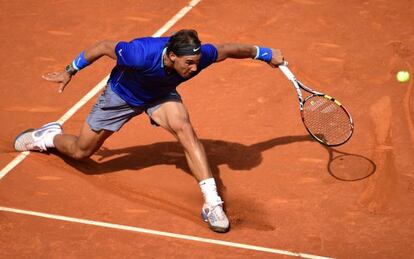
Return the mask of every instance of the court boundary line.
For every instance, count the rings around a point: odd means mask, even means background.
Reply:
[[[278,249],[246,244],[215,239],[205,238],[201,237],[175,233],[155,230],[119,224],[85,219],[71,217],[54,214],[32,211],[0,206],[0,211],[33,216],[67,222],[77,223],[86,225],[128,231],[138,233],[147,234],[178,239],[224,246],[248,250],[252,250],[256,251],[302,258],[315,259],[330,259],[333,257],[328,257],[309,254]]]
[[[94,87],[71,108],[63,115],[56,121],[63,125],[69,118],[70,118],[82,107],[92,98],[100,91],[104,88],[109,78],[109,74],[103,79]],[[195,6],[203,0],[192,0],[187,3],[187,5],[180,10],[169,20],[159,29],[151,36],[155,37],[159,37],[162,35],[173,26],[191,10]],[[30,151],[26,151],[21,153],[5,166],[0,172],[0,180],[6,175],[14,168],[18,165],[26,158],[30,155]]]

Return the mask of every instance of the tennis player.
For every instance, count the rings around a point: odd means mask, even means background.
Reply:
[[[216,184],[206,157],[204,149],[196,134],[190,121],[188,112],[177,90],[177,86],[199,74],[202,70],[214,63],[222,61],[228,58],[250,58],[263,61],[276,68],[284,61],[280,50],[257,46],[240,44],[202,44],[195,30],[181,30],[170,37],[152,37],[138,38],[128,42],[102,41],[80,53],[64,70],[47,74],[42,77],[49,81],[59,83],[59,92],[62,92],[75,74],[105,55],[117,61],[112,71],[106,87],[96,102],[86,120],[78,136],[64,134],[61,125],[56,122],[51,122],[37,129],[25,131],[18,135],[15,141],[15,149],[19,151],[45,151],[51,148],[56,148],[59,152],[75,159],[87,158],[100,148],[104,141],[133,117],[145,112],[153,125],[160,126],[168,131],[182,144],[188,164],[201,189],[205,202],[202,208],[202,219],[208,223],[210,228],[217,232],[227,232],[229,228],[229,221],[223,209],[223,202],[217,191]]]

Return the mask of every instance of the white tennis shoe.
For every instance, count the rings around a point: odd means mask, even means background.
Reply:
[[[216,205],[210,205],[206,203],[203,206],[202,210],[201,215],[204,221],[208,223],[210,228],[214,231],[217,232],[224,233],[228,231],[230,226],[229,225],[229,221],[223,209],[223,202],[220,203]]]
[[[35,129],[29,129],[21,133],[17,136],[15,140],[14,145],[15,150],[20,151],[46,151],[47,147],[45,141],[45,137],[50,134],[54,135],[63,133],[62,128],[60,124],[56,122],[52,122],[42,126],[41,128]]]

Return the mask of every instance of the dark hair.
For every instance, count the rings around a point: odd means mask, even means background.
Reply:
[[[199,40],[198,35],[196,31],[192,29],[182,29],[172,35],[166,45],[167,49],[167,53],[172,52],[178,56],[191,55],[199,54],[200,52],[201,41]]]

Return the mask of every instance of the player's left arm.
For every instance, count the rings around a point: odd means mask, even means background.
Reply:
[[[218,54],[216,62],[220,62],[228,58],[242,59],[247,58],[252,58],[264,61],[268,63],[273,67],[277,67],[282,64],[283,64],[284,60],[282,53],[279,49],[269,48],[251,45],[241,44],[229,43],[227,44],[219,44],[215,45],[217,50]]]

